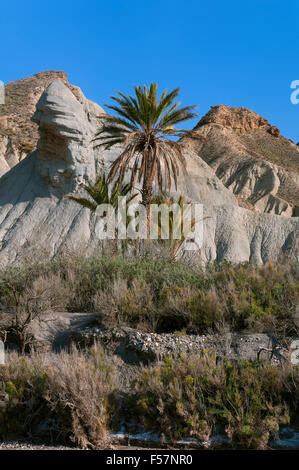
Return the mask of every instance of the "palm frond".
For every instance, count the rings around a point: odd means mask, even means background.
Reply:
[[[96,178],[95,182],[88,181],[87,184],[82,185],[82,188],[87,192],[91,199],[84,198],[71,195],[67,195],[66,198],[71,200],[89,209],[94,212],[99,205],[104,204],[110,204],[114,207],[117,207],[118,201],[119,196],[129,196],[127,200],[128,205],[137,195],[137,193],[128,195],[132,190],[132,185],[129,183],[122,185],[118,183],[120,182],[115,182],[110,192],[108,179],[105,174]]]
[[[180,103],[175,101],[181,89],[177,88],[171,91],[165,90],[158,99],[158,85],[153,82],[148,86],[133,86],[134,92],[133,96],[124,94],[118,91],[116,96],[111,97],[115,104],[107,105],[108,110],[113,111],[116,115],[103,117],[102,124],[95,137],[96,146],[102,146],[106,149],[110,149],[115,145],[121,144],[123,148],[119,156],[111,166],[108,177],[109,183],[116,178],[117,184],[121,184],[127,170],[131,169],[131,185],[135,184],[136,179],[143,184],[143,203],[148,204],[154,180],[160,193],[164,188],[169,191],[173,181],[176,189],[181,166],[186,173],[186,162],[183,152],[183,147],[180,142],[174,142],[173,137],[180,139],[187,136],[191,138],[199,138],[195,132],[176,128],[176,125],[196,116],[195,106],[180,107]],[[131,163],[135,159],[132,166]]]
[[[116,106],[109,105],[105,105],[105,107],[116,112],[119,116],[108,116],[110,117],[104,118],[108,121],[118,122],[120,121],[122,125],[131,129],[135,129],[138,125],[139,124],[134,117],[133,113],[129,113],[131,111],[125,108],[120,108]],[[124,119],[121,119],[121,121],[119,117],[120,116]]]
[[[97,206],[97,205],[93,203],[89,200],[85,198],[81,198],[69,195],[66,195],[65,197],[70,200],[72,200],[84,207],[88,208],[89,209],[93,212],[96,210]]]
[[[162,94],[158,104],[157,109],[158,116],[160,116],[166,111],[169,106],[171,106],[175,98],[179,95],[180,89],[181,88],[177,88],[175,89],[169,93]],[[168,91],[166,90],[165,90],[166,92]]]
[[[175,110],[170,113],[166,113],[166,114],[159,122],[159,126],[161,129],[165,126],[172,126],[177,123],[185,121],[192,118],[196,117],[198,115],[193,111],[195,108],[195,106],[189,106]]]

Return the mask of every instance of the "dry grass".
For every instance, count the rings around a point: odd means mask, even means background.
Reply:
[[[280,369],[273,366],[247,362],[234,364],[226,360],[216,361],[216,355],[205,353],[200,356],[183,356],[174,359],[168,358],[158,366],[144,369],[142,377],[138,379],[135,388],[136,393],[128,399],[128,416],[133,416],[137,423],[141,422],[146,430],[159,432],[172,442],[191,436],[206,442],[211,436],[218,432],[224,433],[234,447],[257,449],[266,449],[271,433],[279,431],[279,426],[295,420],[299,410],[299,369],[288,367]]]
[[[188,333],[199,334],[226,329],[235,331],[264,332],[285,336],[295,336],[298,332],[298,321],[295,317],[299,294],[298,269],[295,265],[274,266],[270,263],[262,267],[253,266],[248,264],[236,266],[225,264],[210,266],[205,272],[193,271],[185,265],[181,265],[180,278],[173,273],[169,279],[170,271],[165,270],[165,280],[158,283],[159,277],[152,277],[152,273],[146,273],[134,270],[129,277],[127,272],[124,277],[113,279],[110,284],[94,296],[93,301],[94,310],[99,312],[100,321],[112,325],[125,325],[149,331],[171,332],[183,329]],[[165,266],[175,269],[176,264],[167,262]]]
[[[41,354],[24,357],[13,354],[9,355],[7,366],[0,366],[0,402],[1,406],[0,421],[0,435],[2,439],[14,436],[50,439],[54,441],[66,442],[70,441],[83,448],[88,447],[100,447],[107,444],[109,423],[112,418],[114,408],[117,404],[117,399],[112,400],[115,394],[116,387],[113,369],[100,346],[95,346],[87,353],[82,353],[74,348],[70,354],[63,352],[59,354]]]
[[[138,329],[148,329],[154,332],[157,326],[157,312],[150,286],[134,278],[130,284],[126,281],[122,279],[117,279],[113,281],[112,286],[103,290],[103,292],[96,294],[93,300],[95,311],[98,311],[100,315],[100,321],[105,324],[118,325],[129,325]]]

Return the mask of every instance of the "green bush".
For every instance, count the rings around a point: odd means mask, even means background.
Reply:
[[[299,369],[280,369],[273,366],[247,362],[237,364],[224,360],[216,363],[216,355],[205,353],[201,356],[183,356],[178,359],[166,358],[164,362],[158,366],[144,369],[142,376],[136,381],[135,394],[128,398],[128,412],[137,422],[141,422],[146,430],[159,432],[172,441],[191,436],[206,441],[217,431],[224,433],[234,445],[244,448],[266,448],[271,432],[277,432],[280,425],[290,423],[290,416],[298,415],[299,395],[298,391],[299,379]]]
[[[201,334],[211,330],[218,330],[224,326],[237,331],[253,331],[274,333],[280,335],[295,335],[299,332],[294,321],[294,316],[299,296],[299,274],[298,263],[285,262],[282,266],[269,263],[264,266],[255,266],[248,263],[236,265],[228,263],[213,263],[204,270],[182,261],[172,261],[166,258],[153,259],[148,256],[143,257],[117,256],[95,256],[88,258],[79,255],[62,257],[43,264],[10,269],[0,274],[0,301],[3,309],[14,307],[14,292],[21,294],[39,278],[49,278],[53,275],[60,277],[64,285],[68,287],[70,295],[65,298],[68,311],[98,311],[100,319],[116,324],[123,324],[134,327],[139,326],[150,331],[167,332],[184,329],[189,333]],[[123,284],[123,288],[116,292],[119,284]],[[109,319],[109,306],[111,306],[111,314]]]
[[[250,362],[234,363],[224,359],[219,362],[214,354],[203,351],[202,355],[172,358],[166,358],[163,363],[144,368],[126,391],[126,401],[116,385],[116,375],[110,361],[100,346],[96,345],[88,351],[80,352],[75,348],[70,352],[37,354],[24,357],[9,353],[7,366],[0,366],[0,439],[29,439],[49,442],[72,443],[82,448],[107,446],[111,430],[119,429],[121,420],[125,419],[131,423],[133,418],[136,424],[149,431],[157,431],[173,442],[190,436],[206,441],[218,432],[225,433],[234,447],[249,448],[266,448],[271,432],[276,432],[281,424],[294,423],[299,414],[299,368],[286,366],[282,368]]]

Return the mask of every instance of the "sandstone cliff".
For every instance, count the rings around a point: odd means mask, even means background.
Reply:
[[[221,180],[237,197],[241,206],[257,211],[288,216],[299,216],[299,147],[289,140],[280,135],[278,128],[270,125],[268,121],[254,112],[244,108],[233,108],[220,105],[214,107],[203,117],[195,128],[199,133],[205,137],[205,141],[195,144],[189,141],[188,145],[195,150],[197,154],[215,170],[216,174]]]

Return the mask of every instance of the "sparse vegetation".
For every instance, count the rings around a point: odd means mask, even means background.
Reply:
[[[203,269],[196,263],[174,260],[167,252],[154,258],[153,252],[130,256],[129,251],[126,256],[111,254],[88,257],[79,254],[63,256],[44,263],[10,268],[0,273],[0,293],[1,311],[11,314],[11,323],[2,323],[0,334],[18,345],[21,355],[9,352],[7,366],[0,366],[0,438],[25,437],[63,442],[72,442],[81,448],[106,446],[110,431],[119,429],[120,419],[131,420],[134,415],[135,424],[142,424],[146,430],[157,431],[173,443],[183,437],[193,437],[205,441],[218,432],[225,434],[232,448],[266,448],[270,437],[282,424],[297,423],[299,407],[299,368],[284,361],[275,367],[266,361],[256,362],[232,362],[205,350],[198,356],[167,357],[164,362],[145,368],[126,391],[119,390],[112,362],[98,345],[84,351],[73,350],[59,353],[37,353],[30,327],[33,320],[43,321],[45,313],[59,310],[97,312],[99,321],[106,326],[128,326],[153,332],[174,332],[178,335],[192,333],[203,334],[225,330],[265,332],[281,337],[298,335],[298,320],[296,314],[299,292],[299,275],[298,264],[289,262],[279,265],[254,266],[246,263],[237,265],[226,263],[208,265]]]
[[[41,322],[46,321],[46,317],[48,313],[64,309],[66,304],[71,296],[71,291],[59,274],[49,273],[35,278],[30,276],[31,270],[29,269],[24,275],[21,283],[18,277],[11,274],[3,274],[2,281],[2,292],[1,305],[9,315],[10,319],[2,326],[0,322],[0,332],[8,341],[16,344],[22,354],[34,347],[35,343],[31,330],[32,322],[37,321]]]
[[[74,348],[71,353],[36,355],[24,357],[10,354],[7,366],[0,366],[0,401],[1,405],[0,420],[0,439],[11,437],[27,437],[64,442],[70,442],[83,448],[87,446],[100,446],[107,443],[109,424],[118,401],[115,395],[116,387],[113,368],[100,347],[96,346],[88,352],[81,353]]]
[[[128,411],[130,416],[134,416],[137,423],[141,422],[146,430],[157,431],[173,442],[190,435],[205,442],[216,432],[224,433],[234,447],[262,449],[266,448],[271,433],[277,432],[280,425],[295,421],[299,408],[299,367],[280,369],[274,366],[248,362],[236,364],[226,360],[216,361],[215,355],[204,352],[202,356],[183,356],[178,359],[166,358],[163,364],[153,367],[144,369],[142,377],[138,379],[135,386],[136,393],[128,398]]]
[[[224,328],[236,331],[266,332],[284,336],[295,336],[298,332],[298,320],[295,316],[299,293],[299,275],[298,264],[287,263],[275,266],[270,263],[264,266],[255,266],[248,264],[232,265],[228,263],[212,264],[204,270],[181,261],[174,261],[168,258],[152,259],[148,257],[95,256],[90,258],[78,256],[67,256],[46,263],[27,267],[10,269],[1,274],[0,295],[2,310],[15,311],[17,316],[21,310],[30,313],[35,304],[25,301],[36,296],[35,291],[47,285],[42,297],[46,297],[47,306],[40,304],[42,311],[58,309],[59,298],[64,309],[71,311],[98,311],[99,321],[111,325],[127,325],[149,331],[164,332],[171,332],[185,329],[187,333],[203,334],[209,331],[220,331]]]
[[[146,430],[158,432],[173,443],[182,438],[191,437],[206,441],[217,432],[225,434],[233,448],[266,448],[270,436],[278,431],[280,424],[295,423],[299,404],[298,386],[299,382],[299,368],[284,366],[284,368],[250,362],[232,363],[225,359],[216,361],[216,355],[203,351],[201,356],[166,358],[164,362],[153,367],[143,369],[140,378],[132,382],[124,400],[123,393],[118,389],[115,371],[110,360],[97,344],[88,351],[80,352],[74,348],[71,352],[36,354],[26,357],[11,353],[6,366],[0,366],[0,439],[15,438],[27,438],[73,444],[82,448],[107,446],[110,431],[119,429],[121,420],[125,419],[132,424],[142,425]]]

